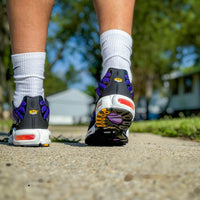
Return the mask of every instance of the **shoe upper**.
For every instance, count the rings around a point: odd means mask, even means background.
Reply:
[[[15,108],[13,104],[13,116],[15,123],[14,122],[14,127],[17,129],[46,129],[48,128],[49,116],[49,108],[48,101],[41,96],[33,97],[31,97],[25,96],[22,101],[19,107]]]

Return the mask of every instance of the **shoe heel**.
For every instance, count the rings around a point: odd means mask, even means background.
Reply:
[[[134,118],[135,114],[135,106],[132,100],[129,98],[122,95],[110,95],[108,96],[102,97],[97,104],[96,113],[96,126],[99,127],[113,129],[127,130],[130,126]]]
[[[9,141],[10,144],[13,144],[17,146],[49,146],[51,142],[50,139],[51,132],[47,129],[23,129],[17,130],[13,129],[12,135],[10,136]]]

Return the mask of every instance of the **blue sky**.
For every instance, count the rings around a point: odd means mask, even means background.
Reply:
[[[63,54],[63,59],[57,61],[54,66],[53,65],[52,71],[55,75],[61,78],[63,78],[70,65],[73,65],[77,71],[83,70],[76,76],[80,76],[79,77],[81,81],[76,83],[69,86],[71,88],[75,88],[81,90],[85,90],[88,84],[89,85],[96,85],[96,82],[92,76],[87,71],[87,70],[84,71],[83,69],[87,69],[88,62],[85,60],[83,61],[80,51],[85,51],[84,46],[81,46],[81,41],[79,45],[77,45],[76,41],[72,38],[71,37],[70,41],[67,41],[67,45],[74,48],[73,52],[71,52],[71,48],[67,48],[63,51],[62,56]],[[49,61],[51,62],[55,59],[56,55],[56,49],[47,46],[48,52],[47,51]],[[51,22],[50,24],[48,34],[49,35],[53,34],[53,33],[56,28]],[[56,47],[59,47],[59,45],[57,42]]]

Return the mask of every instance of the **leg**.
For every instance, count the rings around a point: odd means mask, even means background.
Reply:
[[[48,130],[48,124],[49,110],[47,101],[44,98],[44,91],[43,87],[45,59],[46,55],[45,50],[47,34],[49,19],[53,5],[54,0],[7,0],[7,10],[9,22],[12,48],[12,58],[16,87],[13,104],[14,104],[13,115],[15,122],[12,128],[9,142],[18,145],[26,145],[30,146],[47,145],[50,143],[49,137],[50,133]]]
[[[99,0],[94,0],[94,4],[98,19],[98,22],[100,30],[100,34],[101,34],[106,31],[113,29],[119,29],[124,31],[131,35],[132,31],[132,27],[133,13],[134,8],[135,0],[109,0],[105,1]]]
[[[130,68],[131,64],[130,58],[132,51],[132,40],[131,35],[133,14],[134,4],[135,0],[110,0],[106,1],[100,0],[94,0],[94,4],[97,14],[100,31],[100,38],[101,50],[103,61],[102,79],[96,91],[98,96],[95,108],[88,131],[85,142],[90,145],[125,145],[128,141],[128,129],[132,122],[135,114],[135,107],[132,100],[133,92],[131,84],[132,80],[132,76]]]
[[[31,52],[45,52],[48,25],[54,0],[7,0],[7,10],[10,28],[10,32],[12,47],[12,53],[15,54]]]

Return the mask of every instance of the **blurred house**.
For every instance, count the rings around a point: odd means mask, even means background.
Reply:
[[[195,68],[195,70],[185,73],[178,71],[173,72],[169,74],[163,76],[164,87],[160,90],[166,95],[160,95],[160,92],[155,90],[150,100],[148,107],[148,119],[158,119],[163,116],[167,114],[174,116],[179,116],[179,113],[182,112],[186,115],[190,115],[193,113],[198,114],[200,111],[200,68]],[[139,100],[136,106],[136,115],[135,120],[143,120],[147,119],[147,109],[146,105],[147,105],[146,99],[143,95]]]
[[[85,123],[89,122],[91,113],[92,113],[92,109],[94,108],[93,102],[93,98],[90,96],[78,90],[74,89],[70,89],[47,97],[48,102],[49,100],[50,110],[50,124],[55,125],[67,125],[65,124],[71,125],[69,124]]]
[[[200,68],[196,68],[198,69],[194,71],[189,73],[184,73],[180,71],[177,71],[163,76],[163,80],[168,82],[169,84],[169,100],[167,109],[167,113],[171,114],[176,115],[176,113],[183,112],[186,114],[196,113],[200,112]]]
[[[162,96],[158,90],[154,90],[154,91],[150,100],[148,107],[148,119],[150,120],[155,119],[159,119],[165,111],[166,110],[166,106],[168,102],[168,97]],[[136,121],[145,120],[147,119],[147,102],[145,96],[141,96],[138,102],[137,103],[136,108],[136,112],[135,119]]]

